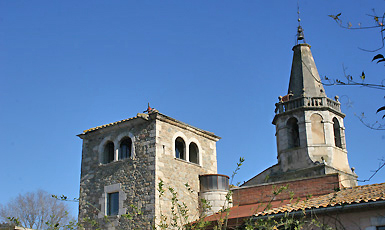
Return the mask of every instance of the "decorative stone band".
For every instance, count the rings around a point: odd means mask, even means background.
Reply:
[[[292,110],[303,107],[307,108],[311,108],[328,107],[340,113],[341,113],[340,104],[340,102],[332,100],[332,99],[325,97],[301,97],[299,98],[291,99],[287,101],[281,101],[278,103],[276,103],[276,107],[275,112],[277,114],[283,113]]]

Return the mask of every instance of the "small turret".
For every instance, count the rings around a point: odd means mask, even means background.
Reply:
[[[228,197],[229,189],[229,177],[225,175],[217,174],[207,174],[199,176],[200,182],[200,188],[199,197],[202,202],[207,202],[206,206],[202,204],[201,207],[204,210],[201,210],[203,215],[210,215],[215,213],[221,210],[224,210],[232,206],[230,201]]]

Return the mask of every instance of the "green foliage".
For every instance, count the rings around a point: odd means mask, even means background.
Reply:
[[[101,230],[101,221],[105,222],[103,223],[105,224],[109,224],[114,227],[114,223],[111,220],[112,218],[108,216],[104,216],[101,220],[91,219],[93,218],[88,217],[82,218],[81,222],[73,221],[69,222],[69,224],[63,225],[61,226],[60,224],[52,222],[46,222],[45,224],[50,227],[48,228],[51,229],[58,230],[63,229],[61,230],[74,229],[88,229]],[[136,206],[132,204],[130,204],[130,208],[132,209],[132,212],[127,211],[127,213],[126,214],[122,214],[119,218],[130,220],[134,220],[134,217],[143,215],[142,211]],[[52,197],[58,200],[66,202],[76,202],[80,203],[85,201],[81,201],[77,198],[69,199],[67,196],[63,195],[57,196],[59,195],[52,195]],[[86,204],[95,209],[96,213],[100,213],[100,210],[89,202],[85,202]]]
[[[158,222],[154,221],[153,229],[168,230],[168,229],[189,230],[201,230],[209,228],[216,230],[223,230],[228,229],[228,218],[230,210],[232,191],[229,191],[226,196],[226,201],[220,211],[218,212],[219,218],[216,222],[210,222],[206,221],[204,213],[211,208],[210,202],[202,198],[199,203],[201,213],[198,219],[189,223],[190,211],[186,203],[180,200],[178,192],[174,188],[166,186],[163,180],[160,180],[157,187],[159,200],[160,214]],[[278,229],[282,230],[286,229],[295,230],[304,229],[316,227],[322,229],[332,229],[318,221],[315,216],[307,216],[304,210],[299,214],[284,213],[283,215],[275,216],[274,215],[258,217],[253,216],[243,224],[242,229],[256,229],[263,230]],[[102,222],[107,223],[114,227],[113,218],[105,215],[103,219],[93,219],[89,217],[83,218],[80,222],[72,221],[64,225],[54,221],[48,221],[45,223],[50,230],[87,229],[101,230]],[[273,187],[272,196],[270,201],[263,210],[264,212],[272,208],[271,203],[280,194],[288,190],[289,186]],[[140,208],[130,203],[131,212],[121,215],[120,218],[124,219],[131,220],[143,214]],[[170,216],[164,216],[160,200],[167,195],[169,195],[171,204]],[[61,195],[62,196],[52,195],[55,199],[66,202],[81,202],[78,198],[70,199],[67,196]],[[231,177],[231,184],[235,176],[240,169],[244,161],[244,158],[240,158],[236,168]],[[184,185],[187,192],[192,195],[197,196],[197,192],[192,189],[188,182]],[[9,221],[17,225],[21,222],[16,218],[9,218]],[[290,195],[290,200],[294,201],[294,192],[288,191]],[[98,212],[101,211],[92,205],[87,203]],[[312,196],[309,196],[305,199],[308,199]]]
[[[276,215],[262,216],[257,218],[253,218],[246,222],[246,223],[243,227],[247,230],[257,229],[260,230],[270,230],[274,229],[279,230],[292,230],[311,229],[318,228],[316,229],[328,230],[335,229],[323,223],[314,215],[307,216],[305,210],[302,210],[302,213],[297,213],[295,214],[286,212],[281,215]]]
[[[20,223],[19,218],[11,217],[7,217],[8,220],[13,224],[17,226],[20,226],[21,222]]]
[[[209,223],[203,219],[206,216],[200,216],[199,219],[189,224],[189,211],[188,207],[185,202],[181,202],[178,197],[178,194],[173,187],[168,187],[167,190],[171,196],[171,212],[170,221],[164,214],[161,205],[160,199],[159,200],[160,212],[159,224],[157,224],[152,228],[157,229],[184,229],[188,230],[197,229],[205,229]],[[162,198],[165,194],[166,190],[164,187],[165,185],[162,179],[158,184],[158,185],[159,198]],[[200,204],[201,210],[205,211],[206,210],[211,207],[208,201],[201,199]],[[184,184],[187,191],[191,194],[196,193],[190,186],[188,183]]]

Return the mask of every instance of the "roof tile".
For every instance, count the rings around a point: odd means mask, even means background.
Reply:
[[[122,120],[107,124],[99,126],[85,130],[84,130],[82,134],[86,134],[86,133],[100,129],[111,126],[115,125],[119,123],[125,122],[131,120],[139,118],[142,118],[147,120],[148,119],[148,115],[147,114],[139,113],[138,112],[137,116],[130,118]]]
[[[324,195],[306,200],[300,201],[296,203],[290,204],[280,207],[274,208],[270,210],[259,212],[254,215],[260,216],[279,213],[284,212],[288,212],[321,207],[332,207],[345,204],[364,203],[385,200],[385,183],[380,184],[374,184],[354,187],[352,188],[346,188],[336,192]]]

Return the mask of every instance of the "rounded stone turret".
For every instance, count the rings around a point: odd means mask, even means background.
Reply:
[[[200,176],[200,189],[199,196],[200,200],[206,200],[210,208],[205,207],[201,210],[204,215],[210,215],[215,213],[223,209],[230,207],[231,203],[231,198],[226,198],[229,192],[229,177],[225,175],[217,174],[208,174]]]

